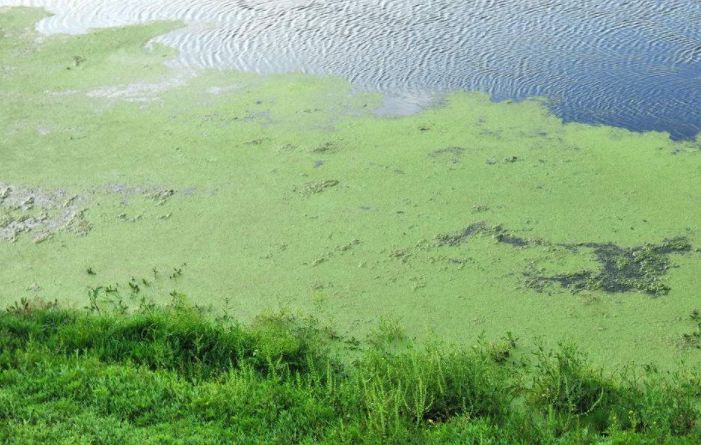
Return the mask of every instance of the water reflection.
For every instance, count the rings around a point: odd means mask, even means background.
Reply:
[[[542,96],[549,98],[551,108],[564,119],[621,126],[632,129],[669,131],[676,138],[694,137],[701,129],[701,2],[693,0],[619,0],[604,2],[590,0],[493,0],[460,1],[450,0],[123,0],[0,0],[0,5],[41,5],[58,14],[39,23],[41,32],[82,32],[88,28],[121,25],[156,20],[184,20],[188,27],[155,39],[181,50],[178,62],[189,66],[222,67],[262,73],[295,71],[341,75],[351,80],[357,89],[389,93],[383,110],[398,114],[411,112],[431,103],[433,94],[455,89],[488,91],[495,100]]]

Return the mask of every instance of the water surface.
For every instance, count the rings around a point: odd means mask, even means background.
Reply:
[[[39,22],[38,29],[46,33],[80,33],[92,27],[115,26],[159,20],[183,20],[188,27],[155,39],[179,49],[179,62],[188,66],[229,68],[260,73],[301,71],[306,73],[339,75],[350,80],[357,90],[386,92],[388,98],[382,111],[406,115],[432,102],[438,93],[457,89],[487,91],[496,101],[544,95],[551,109],[566,121],[609,124],[635,130],[657,130],[670,132],[673,138],[693,138],[701,129],[701,2],[694,0],[637,1],[507,0],[448,1],[378,0],[135,0],[117,1],[95,0],[0,0],[0,5],[43,6],[57,15]]]

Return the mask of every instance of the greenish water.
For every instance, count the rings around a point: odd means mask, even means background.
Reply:
[[[361,337],[381,318],[396,319],[418,338],[434,335],[455,342],[471,341],[481,333],[494,337],[509,331],[522,338],[573,339],[602,363],[700,361],[700,351],[682,347],[682,335],[695,327],[688,314],[700,306],[701,273],[699,193],[701,189],[701,146],[698,141],[674,142],[664,133],[635,133],[611,127],[561,123],[539,100],[493,103],[486,95],[455,93],[441,106],[404,118],[379,118],[370,112],[382,102],[381,96],[351,94],[350,85],[341,79],[298,75],[262,76],[226,71],[183,72],[167,69],[162,63],[175,55],[164,47],[142,48],[149,39],[178,25],[162,24],[107,30],[80,36],[38,37],[32,26],[43,14],[33,9],[11,9],[0,12],[0,154],[0,274],[2,303],[34,296],[85,306],[90,294],[129,301],[143,297],[166,300],[171,291],[186,293],[192,301],[228,310],[245,319],[273,307],[313,313],[335,325],[342,333]]]

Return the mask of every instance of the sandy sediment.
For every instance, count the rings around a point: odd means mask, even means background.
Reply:
[[[20,234],[27,233],[37,243],[45,240],[60,231],[69,231],[79,234],[86,234],[92,228],[85,218],[88,200],[85,195],[77,194],[72,194],[62,189],[44,189],[0,182],[0,240],[15,241]]]

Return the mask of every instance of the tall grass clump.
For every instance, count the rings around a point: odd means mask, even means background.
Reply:
[[[0,313],[0,443],[15,444],[217,444],[228,443],[255,444],[491,444],[700,443],[698,426],[700,385],[696,372],[663,373],[653,369],[607,374],[591,365],[573,345],[562,345],[552,351],[541,347],[530,364],[513,359],[516,340],[510,334],[494,343],[482,342],[472,349],[432,344],[420,347],[405,338],[397,322],[385,322],[361,351],[344,351],[344,341],[314,320],[283,313],[267,314],[246,325],[212,318],[208,313],[179,301],[167,306],[144,305],[135,311],[71,310],[52,303],[22,302]]]

